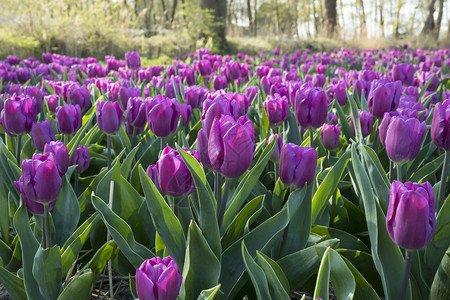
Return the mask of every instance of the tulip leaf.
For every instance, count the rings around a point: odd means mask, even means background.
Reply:
[[[39,247],[39,244],[32,232],[29,224],[28,215],[27,211],[24,205],[21,205],[16,212],[13,219],[14,228],[17,233],[19,237],[20,242],[22,251],[22,255],[23,277],[27,294],[28,299],[32,300],[45,299],[39,292],[39,288],[38,284],[33,275],[32,271],[34,260],[35,255]]]
[[[341,256],[342,260],[344,261],[348,268],[351,272],[355,280],[355,293],[353,299],[356,300],[379,300],[380,298],[377,294],[376,292],[369,283],[362,275],[356,267],[348,260],[344,257]]]
[[[242,255],[245,266],[255,289],[256,293],[258,299],[272,299],[271,294],[270,296],[269,288],[266,276],[264,271],[253,259],[246,247],[244,241],[242,241],[241,246]]]
[[[57,299],[59,294],[62,287],[61,283],[62,273],[62,268],[60,248],[57,244],[55,246],[44,249],[41,247],[39,247],[34,258],[34,262],[32,270],[33,275],[39,286],[40,293],[47,299]]]
[[[283,144],[286,143],[293,143],[298,145],[302,143],[302,138],[299,131],[299,127],[294,113],[290,108],[289,111],[287,119],[283,124]]]
[[[94,195],[93,194],[92,199],[93,205],[100,214],[112,237],[115,241],[122,252],[133,266],[136,270],[146,258],[155,256],[148,248],[136,242],[134,235],[129,225],[109,208],[102,199]]]
[[[284,199],[287,192],[289,188],[284,185],[280,178],[278,178],[275,187],[273,191],[272,200],[272,209],[273,213],[279,212],[283,205]]]
[[[274,150],[276,145],[277,139],[273,139],[271,143],[267,146],[265,148],[254,167],[248,172],[240,182],[235,191],[233,195],[228,202],[230,203],[224,215],[222,226],[222,230],[226,230],[232,221],[244,202],[251,193],[253,189],[257,183],[260,176],[264,170],[271,155]]]
[[[8,244],[9,244],[9,238],[10,240],[9,231],[9,225],[10,219],[9,215],[8,196],[8,192],[6,191],[6,187],[3,183],[0,183],[0,234],[1,240]]]
[[[434,76],[438,76],[435,74],[434,75],[430,77],[420,90],[418,96],[419,101],[422,101],[423,96],[427,90],[429,85],[430,85],[434,78]],[[426,107],[425,104],[424,107]]]
[[[400,286],[395,282],[402,276],[404,260],[399,248],[390,238],[387,232],[385,223],[386,218],[379,205],[375,200],[368,176],[361,163],[357,155],[356,149],[357,145],[353,145],[351,151],[352,161],[352,165],[354,169],[357,184],[360,191],[364,207],[371,244],[372,256],[383,283],[384,295],[390,299],[398,299],[400,292]]]
[[[18,300],[21,299],[27,299],[27,295],[25,291],[24,284],[24,280],[21,278],[6,270],[4,267],[0,266],[0,281],[1,283],[8,292],[11,297]]]
[[[262,268],[266,276],[269,287],[269,291],[272,296],[272,299],[290,299],[288,294],[289,290],[289,284],[279,265],[269,257],[265,255],[261,252],[257,251],[257,257],[256,261],[258,265]]]
[[[335,238],[340,240],[340,248],[357,250],[362,251],[366,253],[370,253],[370,249],[359,239],[352,235],[344,231],[334,228],[316,225],[314,225],[311,230],[311,232],[324,237],[328,239]]]
[[[213,300],[218,291],[220,290],[221,284],[218,284],[218,285],[210,289],[204,290],[202,291],[197,299],[198,300]]]
[[[109,260],[114,256],[118,255],[119,249],[115,241],[111,240],[100,247],[92,258],[86,266],[92,270],[94,274],[94,278],[93,282],[96,282],[98,278],[104,269]]]
[[[347,95],[348,99],[349,104],[350,102],[351,113],[353,117],[353,120],[356,137],[356,140],[359,142],[363,140],[359,115],[358,108],[357,104],[354,99],[349,93],[347,89],[346,90]]]
[[[431,174],[435,174],[441,167],[444,161],[444,154],[443,154],[429,162],[413,173],[409,179],[409,181],[416,182],[421,182],[425,178]]]
[[[430,299],[450,299],[450,250],[447,250],[443,258],[435,275],[430,291]]]
[[[93,283],[94,275],[92,272],[87,272],[71,280],[60,295],[57,300],[78,300],[89,299],[91,295],[93,287]]]
[[[203,235],[198,225],[192,220],[189,227],[186,249],[185,263],[183,269],[183,280],[182,287],[180,294],[181,299],[196,299],[204,288],[217,286],[221,268],[220,262],[215,253],[211,249],[206,239]]]
[[[2,261],[6,263],[9,262],[13,254],[13,252],[9,246],[2,240],[0,240],[0,258]]]
[[[120,172],[122,176],[126,179],[129,175],[133,164],[135,162],[136,156],[137,151],[139,150],[140,144],[139,144],[133,148],[126,157],[122,164],[120,168]]]
[[[59,245],[63,245],[77,227],[79,221],[80,215],[80,210],[77,198],[75,193],[69,181],[69,177],[64,175],[62,182],[61,190],[56,200],[55,207],[51,210],[52,218],[55,228],[55,243]],[[74,169],[74,165],[70,168]]]
[[[353,139],[354,137],[352,133],[351,134],[351,129],[350,124],[341,106],[337,100],[335,94],[334,97],[334,101],[338,117],[339,117],[341,127],[345,137],[346,137],[347,142],[350,143],[350,139]]]
[[[314,293],[314,299],[319,299],[317,298],[325,299],[329,299],[329,285],[331,268],[330,255],[330,248],[328,247],[322,257],[321,263],[319,267],[316,282]]]
[[[349,160],[350,156],[350,152],[348,149],[339,159],[333,166],[324,179],[317,190],[312,200],[312,224],[314,224],[324,208],[324,206],[328,200],[332,195],[336,189],[344,172],[346,166]]]
[[[183,269],[183,265],[186,248],[186,239],[183,230],[179,221],[148,176],[140,165],[139,170],[141,183],[145,196],[149,212],[150,212],[154,226],[168,250],[170,254],[176,262],[179,269]]]
[[[86,135],[86,131],[91,125],[95,115],[95,106],[92,106],[85,114],[83,118],[83,124],[81,127],[75,134],[67,145],[66,145],[69,152],[70,157],[71,157],[80,143],[80,142]],[[91,127],[90,131],[93,130]]]
[[[42,82],[45,87],[49,93],[50,95],[54,95],[55,93],[54,89],[50,86],[46,80],[43,80]]]
[[[243,207],[236,216],[228,228],[221,241],[223,250],[227,249],[230,246],[238,239],[242,237],[245,228],[250,226],[253,222],[261,213],[263,209],[263,205],[264,195],[260,195],[252,200]]]
[[[420,165],[427,159],[428,159],[437,148],[437,146],[431,141],[427,144],[422,146],[416,157],[412,162],[407,164],[408,168],[406,175],[406,178],[410,178],[410,177],[412,173],[417,171]],[[422,139],[426,141],[428,136],[428,132],[426,132],[424,138]]]
[[[198,219],[199,225],[202,230],[204,235],[216,257],[220,259],[221,251],[220,236],[217,218],[216,215],[216,207],[213,193],[206,179],[203,169],[195,158],[191,155],[184,151],[181,147],[177,145],[177,149],[189,170],[195,182],[195,190],[198,196],[199,214]]]

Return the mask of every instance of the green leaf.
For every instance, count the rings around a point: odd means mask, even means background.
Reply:
[[[315,194],[312,201],[312,223],[314,224],[321,213],[327,201],[332,195],[336,189],[344,172],[346,166],[350,157],[350,152],[348,149],[339,159],[334,165],[328,173],[325,178],[320,185]]]
[[[86,299],[86,300],[90,299],[93,287],[93,283],[94,275],[92,272],[87,272],[71,280],[65,288],[58,298],[58,300],[82,300]]]
[[[46,80],[44,80],[42,81],[45,87],[49,93],[49,94],[54,95],[55,93],[54,89],[50,86]]]
[[[430,299],[449,299],[450,295],[450,250],[445,253],[445,254],[435,275],[430,291]]]
[[[204,290],[202,291],[197,299],[198,300],[213,300],[215,296],[220,289],[221,284],[218,284],[218,285],[210,289]]]
[[[344,257],[341,257],[351,272],[355,280],[355,293],[353,299],[356,300],[379,300],[380,298],[372,287],[367,281],[361,274],[358,269],[353,266],[351,262]]]
[[[0,266],[0,281],[1,283],[5,288],[8,292],[11,297],[16,300],[27,299],[27,295],[25,291],[23,279],[15,275],[8,271],[4,268]]]
[[[289,284],[286,278],[278,264],[267,256],[261,252],[257,251],[257,258],[256,262],[263,270],[266,276],[269,287],[269,291],[272,296],[272,299],[290,299],[288,294],[289,290]]]
[[[206,179],[206,176],[199,162],[191,155],[186,152],[180,147],[177,144],[177,149],[189,170],[195,182],[195,187],[198,197],[199,212],[198,219],[199,226],[201,229],[212,250],[219,260],[222,252],[220,240],[220,235],[216,213],[216,205],[213,193]]]
[[[95,282],[103,271],[106,265],[112,256],[118,255],[119,249],[116,244],[115,240],[111,240],[106,243],[101,247],[100,247],[92,258],[86,266],[93,271],[95,277],[93,281]]]
[[[260,176],[266,167],[271,155],[275,148],[276,142],[275,138],[264,150],[261,155],[254,167],[248,172],[240,182],[233,195],[229,201],[230,204],[227,209],[224,215],[223,223],[222,228],[224,231],[230,224],[241,207],[244,202],[250,194],[257,183]]]
[[[325,299],[329,299],[329,286],[331,267],[330,259],[331,261],[330,254],[330,247],[328,247],[322,257],[321,263],[319,267],[316,282],[314,293],[314,299],[319,299],[317,298]]]
[[[1,240],[9,244],[9,224],[10,220],[9,216],[8,195],[4,184],[0,182],[0,232]]]
[[[83,124],[67,145],[67,150],[68,148],[70,157],[72,157],[72,156],[80,142],[86,135],[86,131],[91,125],[95,115],[96,107],[95,105],[89,109],[84,115],[83,120]],[[91,127],[90,131],[93,130]]]
[[[334,101],[338,117],[339,117],[341,127],[348,143],[352,142],[350,140],[350,139],[354,139],[354,137],[352,133],[351,134],[351,129],[349,121],[346,115],[342,109],[342,108],[336,98],[336,96],[334,96],[335,100]]]
[[[123,162],[121,166],[120,171],[121,175],[125,178],[128,178],[130,172],[133,164],[136,158],[136,154],[139,149],[140,145],[139,143],[138,145],[133,148],[127,156]]]
[[[418,97],[418,98],[420,102],[422,98],[426,91],[427,91],[428,87],[431,83],[434,77],[434,76],[438,76],[436,75],[432,76],[424,85],[420,90]]]
[[[356,136],[356,140],[359,142],[363,140],[362,134],[361,131],[361,126],[357,104],[354,99],[349,93],[347,89],[346,90],[347,95],[348,99],[349,104],[350,102],[351,113],[353,117],[354,125]]]
[[[14,228],[18,235],[21,245],[22,252],[23,272],[23,277],[27,294],[28,299],[32,300],[45,299],[39,292],[39,288],[38,284],[33,275],[32,271],[34,260],[35,255],[39,247],[39,244],[32,232],[29,224],[28,215],[27,211],[24,205],[21,205],[16,212],[13,219]]]
[[[136,242],[134,235],[129,225],[109,208],[102,199],[94,195],[92,197],[92,202],[95,208],[100,214],[105,224],[109,230],[113,238],[122,252],[133,266],[137,269],[146,258],[152,257],[156,256],[143,245]]]
[[[176,262],[179,269],[183,269],[184,257],[186,246],[186,239],[183,230],[179,221],[161,195],[153,183],[143,169],[142,166],[139,166],[139,173],[142,186],[149,211],[152,217],[153,223],[162,240],[166,246],[170,254]]]
[[[55,246],[44,249],[41,247],[39,247],[34,258],[34,262],[32,270],[33,275],[39,286],[39,290],[42,295],[47,299],[57,299],[59,294],[62,287],[61,283],[62,273],[62,268],[60,248],[57,244]]]
[[[189,227],[186,251],[185,262],[183,270],[183,279],[182,288],[180,292],[180,299],[195,299],[199,296],[203,289],[217,286],[221,268],[220,262],[215,253],[211,249],[197,224],[192,220]]]
[[[275,187],[273,191],[272,200],[272,211],[275,213],[280,211],[283,205],[284,199],[288,189],[282,182],[280,178],[278,178]]]
[[[246,247],[244,241],[242,241],[241,246],[242,255],[245,266],[250,277],[256,292],[258,300],[267,299],[272,299],[271,294],[270,296],[269,288],[265,274],[263,270],[253,259]]]
[[[311,232],[324,237],[327,239],[335,238],[340,240],[340,248],[350,249],[362,251],[370,254],[370,249],[358,238],[344,231],[337,229],[329,227],[314,225],[311,230]]]
[[[293,143],[299,145],[301,144],[302,140],[302,138],[299,131],[299,126],[295,117],[294,113],[290,108],[287,120],[283,123],[283,143]]]
[[[434,159],[430,162],[426,164],[412,174],[408,181],[417,182],[421,182],[423,179],[431,174],[435,174],[441,167],[444,161],[444,154],[443,154],[438,157]]]

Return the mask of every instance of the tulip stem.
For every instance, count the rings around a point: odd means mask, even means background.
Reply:
[[[445,201],[446,183],[447,179],[449,175],[450,167],[450,151],[445,151],[444,157],[444,161],[442,170],[441,177],[439,192],[437,202],[437,210],[435,211],[439,212],[439,211],[442,206],[444,201]]]
[[[137,134],[136,134],[137,132],[137,128],[135,127],[133,127],[133,130],[131,142],[131,149],[133,149],[134,148],[136,144]]]
[[[43,248],[45,249],[51,246],[50,227],[50,219],[49,204],[47,203],[42,205],[44,205],[44,226],[43,231],[44,229],[43,236]]]
[[[114,299],[113,281],[112,276],[112,264],[110,259],[108,262],[108,273],[110,292],[110,299]],[[112,211],[113,207],[114,186],[114,182],[112,179],[110,182],[110,186],[109,201],[108,205],[111,211]],[[110,241],[111,237],[109,229],[107,232],[107,241]],[[110,139],[110,135],[108,135],[108,142]],[[109,142],[109,144],[110,146],[110,142]],[[110,147],[107,148],[110,149]]]
[[[396,164],[397,172],[397,180],[401,182],[402,182],[402,168],[401,164]]]
[[[16,157],[18,166],[21,167],[21,161],[20,157],[21,153],[21,137],[23,136],[19,135],[17,136],[16,145]]]
[[[314,133],[312,129],[309,129],[310,145],[310,147],[314,148]]]
[[[111,168],[111,137],[108,133],[107,136],[107,165],[109,171]]]
[[[224,189],[223,198],[221,199],[219,211],[218,220],[219,232],[221,229],[221,228],[225,211],[228,198],[228,196],[230,185],[230,181],[229,179],[225,179],[225,185]]]
[[[411,267],[412,259],[412,251],[408,250],[405,250],[405,260],[403,273],[402,278],[400,293],[400,295],[399,299],[401,300],[405,300],[407,295],[407,291],[409,280]]]
[[[176,197],[171,196],[167,196],[169,197],[169,202],[171,202],[172,208],[173,213],[178,217],[178,205]]]
[[[162,152],[164,148],[164,137],[160,137],[160,151]]]
[[[275,185],[276,187],[276,184],[278,176],[278,168],[277,163],[276,161],[272,162],[274,163],[274,173]]]

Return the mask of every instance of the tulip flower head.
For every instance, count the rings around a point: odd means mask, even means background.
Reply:
[[[381,80],[373,80],[371,86],[371,88],[369,93],[367,105],[369,110],[376,119],[383,119],[384,113],[394,111],[398,107],[399,101],[401,94],[401,82],[399,81],[386,83]]]
[[[340,129],[339,125],[332,125],[324,124],[321,133],[322,143],[325,148],[329,150],[334,149],[338,147],[340,142]]]
[[[153,99],[147,100],[147,121],[150,129],[156,136],[161,137],[166,137],[173,133],[177,128],[180,117],[180,113],[178,101],[175,99],[171,99],[166,96],[160,95],[156,95]]]
[[[289,111],[289,104],[288,100],[286,96],[281,97],[279,94],[275,94],[274,96],[268,95],[266,99],[263,104],[269,121],[269,125],[272,127],[277,127],[281,125],[287,119]]]
[[[327,117],[328,107],[328,103],[326,95],[324,91],[320,88],[309,88],[302,91],[297,91],[295,98],[295,115],[298,123],[303,127],[308,129],[317,128],[321,127],[326,121]]]
[[[275,162],[279,161],[280,157],[281,151],[283,144],[282,138],[280,134],[272,134],[268,139],[266,144],[269,145],[275,137],[277,139],[274,151],[273,151],[271,156],[270,159],[271,161]]]
[[[112,134],[116,132],[120,129],[122,122],[123,116],[123,112],[118,102],[102,101],[98,101],[97,104],[96,115],[97,113],[97,122],[98,126],[101,130],[107,134]]]
[[[431,136],[434,143],[437,146],[445,149],[445,151],[450,151],[450,99],[436,105],[434,109],[433,116],[431,124]]]
[[[45,144],[55,140],[55,135],[52,127],[50,122],[47,118],[44,122],[33,123],[31,131],[31,136],[33,145],[38,151],[42,152],[44,149]]]
[[[283,145],[281,152],[279,172],[281,181],[288,186],[293,185],[297,188],[302,188],[305,184],[309,184],[313,181],[315,174],[317,162],[317,154],[315,149],[310,147],[301,147],[292,143],[287,143]]]
[[[75,170],[76,173],[80,174],[84,172],[84,171],[88,169],[90,162],[90,156],[88,148],[84,146],[79,145],[71,158],[70,163],[70,165],[78,165]]]
[[[82,124],[81,109],[79,105],[65,104],[67,105],[56,107],[56,121],[57,127],[60,132],[64,134],[72,134],[76,132],[80,129]]]

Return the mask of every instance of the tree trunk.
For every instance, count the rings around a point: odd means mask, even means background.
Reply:
[[[359,0],[359,2],[361,10],[361,22],[360,35],[364,37],[367,36],[366,18],[365,13],[364,5],[363,0]]]
[[[279,13],[278,0],[275,0],[275,19],[276,17],[275,24],[275,28],[276,38],[279,38],[280,32],[280,26]]]
[[[252,17],[251,3],[250,1],[252,0],[247,0],[247,10],[249,22],[249,31],[250,35],[253,35],[254,33],[254,21]]]
[[[203,10],[211,10],[214,18],[214,23],[209,31],[213,32],[208,36],[204,33],[203,33],[206,37],[212,37],[214,46],[217,50],[223,51],[228,49],[228,45],[226,39],[226,31],[227,9],[227,0],[200,0],[200,8]]]
[[[384,0],[382,0],[379,7],[380,21],[380,26],[382,38],[384,38],[385,37],[384,24],[383,12]]]
[[[435,9],[434,8],[436,0],[430,0],[428,7],[428,14],[423,27],[423,28],[420,34],[424,36],[428,34],[435,28],[434,23],[434,19],[433,14]]]
[[[318,18],[316,14],[316,11],[315,0],[312,1],[313,5],[313,10],[314,22],[315,36],[317,36],[318,32]]]
[[[393,31],[394,38],[398,39],[399,37],[399,33],[398,28],[399,30],[400,14],[400,10],[402,6],[402,1],[400,0],[398,0],[397,10],[396,15],[396,19],[394,29],[394,33]]]
[[[168,16],[168,12],[166,8],[166,5],[165,0],[161,0],[161,4],[163,12],[164,18],[164,23],[163,28],[166,28],[167,23],[169,19]]]
[[[325,0],[326,18],[325,23],[324,21],[325,27],[326,36],[331,38],[335,36],[335,33],[337,21],[337,9],[336,11],[337,4],[337,0]]]
[[[171,25],[173,25],[175,15],[176,11],[177,4],[178,2],[177,0],[173,0],[172,7],[171,15],[170,20]]]
[[[254,0],[254,32],[253,34],[256,38],[257,34],[257,11],[258,13],[257,6],[257,0]]]
[[[443,16],[443,12],[444,0],[439,0],[439,8],[438,15],[435,28],[435,39],[438,40]]]

